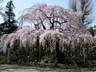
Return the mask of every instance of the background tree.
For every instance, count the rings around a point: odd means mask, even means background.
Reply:
[[[70,4],[69,2],[70,6],[70,10],[71,9],[75,12],[77,12],[77,0],[70,0]]]
[[[93,27],[90,27],[88,30],[92,36],[95,36],[94,29]]]
[[[82,22],[86,25],[90,25],[88,24],[92,23],[92,16],[90,19],[90,16],[92,12],[92,0],[80,0],[81,6],[81,10],[83,15],[82,16]]]
[[[70,3],[70,7],[73,11],[81,11],[82,12],[82,21],[84,25],[86,26],[92,23],[92,17],[91,17],[91,14],[92,14],[92,0],[70,0],[69,2],[71,1],[71,3]],[[90,17],[91,17],[91,18]]]
[[[15,17],[15,15],[13,9],[15,8],[13,2],[11,0],[7,3],[6,8],[6,12],[5,10],[6,18],[5,22],[0,25],[3,27],[3,33],[10,33],[16,30],[17,28]]]

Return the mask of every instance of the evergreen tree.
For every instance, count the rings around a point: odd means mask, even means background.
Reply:
[[[93,27],[90,27],[88,30],[92,36],[95,36],[94,29]]]
[[[7,17],[5,22],[0,25],[3,26],[3,32],[8,34],[9,33],[10,33],[16,30],[17,28],[15,17],[15,15],[13,9],[15,8],[13,2],[11,0],[7,3],[6,8],[6,12],[5,10],[6,17]]]

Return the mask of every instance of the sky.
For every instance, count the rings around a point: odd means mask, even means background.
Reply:
[[[40,3],[45,3],[49,5],[59,5],[65,8],[66,10],[68,8],[68,4],[69,2],[68,1],[70,0],[13,0],[13,2],[16,8],[15,9],[16,18],[17,18],[21,15],[23,10],[26,8],[28,8],[35,4]],[[96,24],[96,5],[95,7],[96,3],[96,0],[93,0],[93,5],[92,3],[93,7],[93,15],[92,13],[94,21],[93,22],[92,24]],[[8,0],[3,0],[5,1],[1,4],[6,5],[6,2],[7,4]]]

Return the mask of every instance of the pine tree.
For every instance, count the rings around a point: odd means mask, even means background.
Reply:
[[[13,2],[11,0],[7,3],[6,8],[6,12],[5,10],[6,17],[7,17],[5,22],[0,25],[4,27],[3,28],[4,33],[8,33],[7,34],[12,32],[16,30],[17,28],[15,17],[15,15],[13,9],[15,8]]]

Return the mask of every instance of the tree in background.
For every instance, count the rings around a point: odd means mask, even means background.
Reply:
[[[95,36],[94,28],[92,27],[91,26],[88,30],[92,36]]]
[[[92,0],[69,0],[71,1],[70,4],[70,8],[74,11],[81,11],[82,13],[82,21],[85,26],[86,26],[92,23],[92,17],[90,18],[92,11]]]
[[[83,15],[82,16],[82,22],[86,25],[90,25],[88,24],[92,23],[92,19],[90,18],[89,18],[92,12],[92,0],[80,0],[81,6],[81,10]]]
[[[15,17],[15,15],[13,9],[15,8],[13,2],[11,0],[7,3],[6,8],[6,12],[5,10],[6,18],[5,22],[1,24],[1,27],[3,27],[3,33],[7,33],[7,34],[12,32],[16,30],[17,28]]]
[[[70,9],[71,9],[75,12],[77,12],[77,0],[70,0]]]

